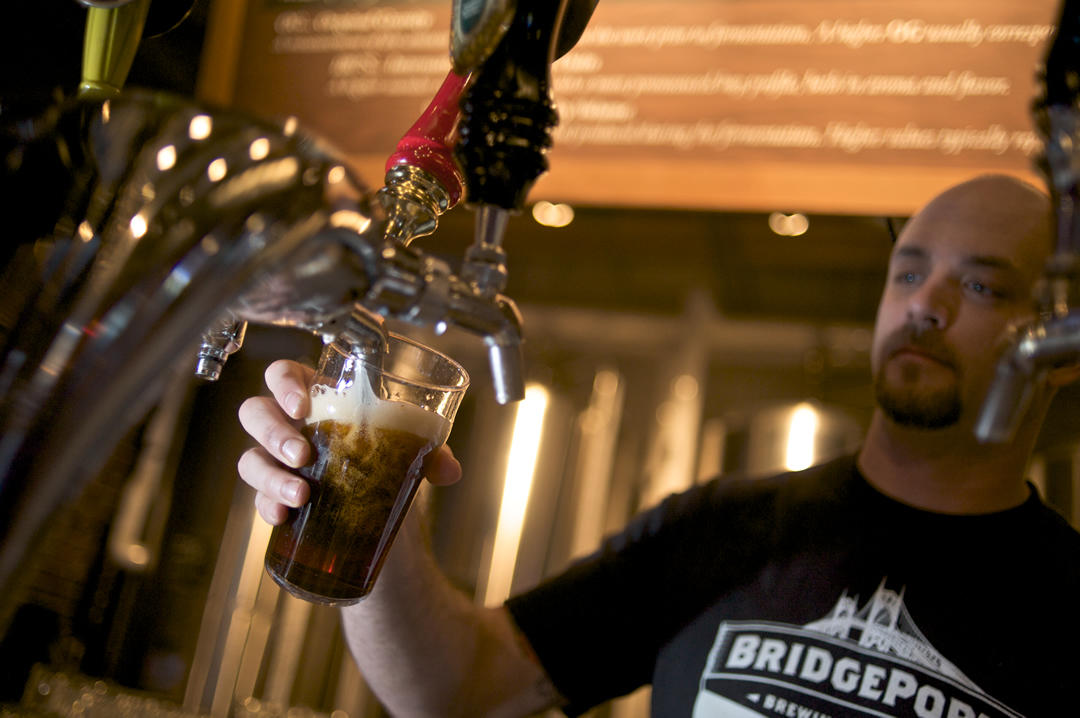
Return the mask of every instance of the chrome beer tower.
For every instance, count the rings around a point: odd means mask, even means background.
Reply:
[[[1045,93],[1033,103],[1035,122],[1045,141],[1045,151],[1038,163],[1046,177],[1056,220],[1056,238],[1054,252],[1047,262],[1035,293],[1037,318],[1018,329],[998,363],[995,380],[985,400],[976,424],[976,436],[983,442],[1004,442],[1012,438],[1036,388],[1051,368],[1080,360],[1080,232],[1080,105],[1080,1],[1063,0],[1059,25],[1047,51],[1040,79]]]
[[[0,303],[0,548],[0,635],[8,628],[47,523],[69,508],[121,439],[157,400],[178,357],[197,352],[196,371],[207,379],[217,378],[228,355],[241,347],[246,322],[297,328],[378,351],[384,340],[383,317],[444,329],[452,324],[480,336],[487,345],[496,399],[504,403],[523,397],[521,314],[502,292],[506,275],[501,239],[506,214],[520,208],[526,192],[543,168],[554,116],[546,80],[555,43],[565,52],[578,38],[558,35],[565,2],[488,3],[479,12],[494,22],[474,24],[476,3],[455,4],[454,72],[388,163],[385,188],[372,193],[333,152],[291,120],[278,124],[159,93],[120,91],[147,15],[148,0],[83,0],[90,7],[81,95],[16,128],[20,158],[46,156],[59,168],[66,197],[51,232],[18,248],[4,269],[5,294]],[[434,230],[439,217],[467,191],[482,227],[458,275],[443,261],[413,248],[412,239]],[[466,151],[451,157],[458,134],[457,97],[464,91],[468,120]],[[573,31],[579,35],[596,2],[583,0]],[[8,169],[19,182],[20,165],[9,157]]]

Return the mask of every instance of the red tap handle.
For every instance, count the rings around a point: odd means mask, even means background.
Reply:
[[[451,70],[428,107],[398,143],[396,150],[388,159],[385,169],[389,171],[397,165],[405,164],[419,168],[427,172],[443,185],[450,197],[450,207],[456,205],[464,192],[464,177],[453,158],[453,148],[457,141],[457,132],[460,115],[459,101],[469,74],[461,75]]]

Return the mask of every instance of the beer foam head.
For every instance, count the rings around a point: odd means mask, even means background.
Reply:
[[[311,410],[306,420],[308,424],[326,420],[355,424],[366,424],[409,432],[429,439],[436,444],[442,444],[450,432],[450,423],[445,417],[410,403],[385,399],[376,396],[367,381],[358,381],[343,390],[327,385],[314,385],[311,390]]]

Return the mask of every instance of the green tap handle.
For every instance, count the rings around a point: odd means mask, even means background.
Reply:
[[[82,77],[79,87],[79,97],[90,99],[105,99],[117,95],[125,82],[141,39],[151,0],[133,0],[121,6],[109,8],[93,7],[88,9],[84,40]]]

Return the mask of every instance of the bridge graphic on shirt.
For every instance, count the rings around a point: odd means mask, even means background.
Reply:
[[[857,608],[858,597],[849,597],[845,590],[833,609],[826,617],[805,625],[807,630],[820,632],[841,639],[854,640],[859,646],[904,658],[953,678],[977,691],[977,686],[935,649],[917,627],[903,604],[903,589],[898,593],[888,590],[883,579],[877,590],[861,610]]]
[[[887,589],[884,580],[864,605],[844,591],[832,610],[822,618],[802,626],[770,622],[722,621],[702,674],[693,713],[694,718],[756,718],[764,716],[795,716],[799,718],[836,718],[840,716],[954,716],[966,718],[1023,717],[982,690],[934,648],[918,628],[903,604],[903,593]]]

